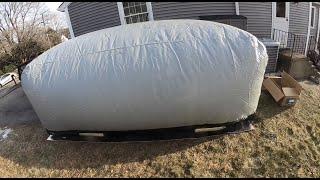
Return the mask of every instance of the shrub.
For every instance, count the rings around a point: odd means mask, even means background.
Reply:
[[[5,67],[9,65],[10,63],[11,65],[11,56],[8,54],[0,54],[0,70],[2,73],[6,73]]]
[[[4,73],[13,72],[17,67],[15,65],[11,64],[4,67]]]
[[[60,33],[49,28],[45,33],[44,35],[40,35],[36,37],[33,39],[25,39],[21,42],[13,45],[10,49],[10,53],[4,53],[0,54],[0,71],[5,72],[13,70],[14,65],[18,66],[20,64],[33,59],[35,58],[50,48],[60,43],[61,43],[61,33]]]
[[[45,48],[42,47],[41,44],[33,40],[29,40],[15,45],[12,49],[11,54],[11,61],[9,62],[13,62],[16,64],[20,64],[27,61],[32,59],[36,57],[45,51]]]
[[[57,31],[52,30],[54,29],[49,28],[46,33],[48,38],[50,41],[50,45],[53,46],[57,45],[57,44],[61,43],[61,34],[56,32]]]

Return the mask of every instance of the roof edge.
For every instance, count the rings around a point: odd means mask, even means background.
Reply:
[[[63,12],[64,12],[67,7],[71,2],[63,2],[57,9],[58,11]]]

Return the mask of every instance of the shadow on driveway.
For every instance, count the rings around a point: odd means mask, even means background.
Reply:
[[[39,120],[24,92],[22,89],[20,82],[19,84],[3,89],[1,89],[0,94],[0,126],[14,126],[28,123],[33,122],[38,122]]]

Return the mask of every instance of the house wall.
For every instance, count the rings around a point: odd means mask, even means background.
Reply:
[[[117,6],[117,2],[72,2],[68,7],[69,15],[75,37],[90,32],[115,26],[121,25]],[[236,15],[235,2],[152,2],[153,15],[155,20],[176,19],[198,19],[199,16],[212,15]],[[260,38],[265,37],[269,38],[271,33],[271,17],[272,13],[271,8],[272,7],[270,2],[239,2],[240,15],[246,16],[247,18],[248,31]]]
[[[298,3],[290,2],[289,21],[289,32],[291,32],[297,34],[303,34],[307,35],[308,31],[309,15],[309,2],[300,2]]]
[[[152,2],[152,6],[155,20],[170,19],[178,19],[183,18],[198,19],[198,16],[209,15],[235,15],[235,2]],[[259,38],[271,38],[272,20],[272,2],[239,2],[239,7],[240,15],[247,17],[247,31],[251,33]]]
[[[236,14],[235,9],[235,3],[233,2],[152,2],[153,15],[155,20],[178,19],[198,19],[198,16],[213,15],[234,15]]]
[[[75,36],[78,36],[90,32],[106,28],[121,25],[117,6],[117,2],[73,2],[68,6],[69,16]],[[174,19],[198,19],[198,16],[209,15],[235,15],[235,2],[152,2],[153,15],[155,20]],[[272,2],[239,2],[239,7],[240,15],[247,17],[247,30],[259,38],[265,37],[270,39],[272,26]],[[291,2],[290,5],[289,32],[301,34],[307,34],[308,28],[309,2],[303,2],[295,3]],[[316,34],[316,30],[311,29],[311,34]],[[318,18],[318,11],[316,11],[316,18]]]
[[[111,27],[121,25],[118,11],[117,2],[73,2],[68,6],[68,10],[70,19],[75,37],[83,34],[95,31],[102,29]]]
[[[288,37],[288,42],[287,47],[293,48],[293,51],[299,53],[304,54],[305,52],[306,45],[307,41],[308,28],[309,24],[309,2],[297,2],[299,3],[290,2],[289,19],[289,32],[295,34],[295,38],[294,40],[293,36]]]
[[[272,22],[272,3],[270,2],[239,2],[239,9],[240,15],[247,17],[247,25],[248,31],[259,38],[270,38],[271,36]]]

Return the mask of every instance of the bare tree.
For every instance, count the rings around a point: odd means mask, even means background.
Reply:
[[[12,65],[16,65],[29,60],[37,56],[46,50],[61,42],[61,35],[60,31],[63,25],[62,18],[56,13],[51,12],[44,3],[38,2],[0,2],[0,69],[1,69],[8,64]]]
[[[53,30],[58,31],[61,29],[63,29],[64,26],[66,26],[64,22],[61,20],[65,17],[61,17],[61,15],[57,13],[52,13],[47,16],[48,18],[48,26],[52,28]]]
[[[19,43],[25,40],[34,38],[37,34],[39,32],[39,28],[43,22],[42,15],[45,15],[45,20],[48,20],[49,15],[48,10],[44,4],[40,2],[0,2],[0,39],[5,42],[10,46],[15,43]]]

